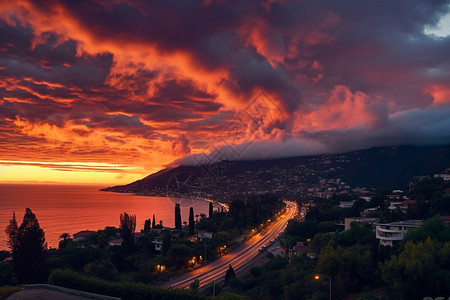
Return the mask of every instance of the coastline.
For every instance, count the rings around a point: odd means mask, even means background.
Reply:
[[[174,227],[174,203],[166,197],[145,196],[128,193],[108,193],[100,192],[98,186],[58,185],[0,184],[0,193],[2,199],[0,206],[0,225],[3,229],[8,225],[14,211],[20,226],[25,208],[29,207],[37,216],[40,226],[44,229],[49,246],[53,248],[58,247],[59,235],[65,232],[72,234],[84,230],[96,230],[111,226],[118,227],[120,223],[119,215],[125,212],[136,215],[137,223],[137,230],[143,229],[145,220],[155,215],[157,222],[162,221],[165,227]],[[195,213],[208,213],[208,200],[193,202],[182,208],[182,219],[188,221],[189,207],[194,206]],[[0,250],[7,250],[5,230],[0,230]]]

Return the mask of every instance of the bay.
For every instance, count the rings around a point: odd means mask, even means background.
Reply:
[[[7,250],[7,240],[5,229],[15,210],[17,221],[20,227],[27,206],[35,213],[40,225],[44,230],[48,247],[57,248],[60,234],[66,232],[72,235],[83,230],[95,230],[103,229],[107,226],[119,227],[120,221],[120,213],[136,214],[136,231],[139,232],[144,226],[145,219],[151,218],[155,214],[156,223],[162,220],[165,227],[174,227],[174,204],[180,200],[166,197],[155,197],[98,191],[103,186],[84,185],[37,184],[11,184],[1,183],[0,188],[0,250]],[[181,209],[182,221],[188,221],[189,207],[193,206],[195,215],[208,214],[209,203],[201,200],[194,201],[184,199],[181,203]]]

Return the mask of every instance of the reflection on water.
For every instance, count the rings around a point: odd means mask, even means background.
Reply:
[[[30,208],[36,215],[41,226],[44,230],[49,247],[57,247],[60,233],[65,232],[72,234],[82,230],[95,230],[102,229],[107,226],[119,227],[119,215],[124,212],[136,215],[137,224],[136,231],[140,231],[144,226],[145,219],[151,218],[154,213],[157,222],[162,219],[164,227],[174,227],[174,203],[167,198],[163,197],[136,196],[134,195],[99,191],[100,186],[80,185],[54,185],[32,184],[0,184],[0,250],[7,249],[5,229],[8,224],[14,210],[20,227],[26,206]],[[193,201],[194,215],[208,214],[208,203],[203,201]],[[189,211],[189,206],[181,206],[182,221],[188,221]]]

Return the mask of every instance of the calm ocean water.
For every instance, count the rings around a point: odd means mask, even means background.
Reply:
[[[0,250],[7,250],[5,228],[11,219],[13,211],[15,211],[17,221],[20,227],[26,207],[30,208],[36,215],[40,225],[44,230],[49,247],[57,247],[60,234],[65,232],[73,234],[82,230],[96,230],[111,226],[119,227],[119,218],[121,213],[136,214],[136,231],[143,229],[145,219],[150,218],[155,214],[156,222],[163,221],[163,226],[174,227],[174,200],[164,197],[137,196],[129,194],[124,194],[99,191],[100,186],[81,185],[7,184],[0,184]],[[188,221],[190,205],[194,207],[194,214],[208,213],[209,203],[204,201],[196,201],[192,203],[182,203],[181,212],[183,221]]]

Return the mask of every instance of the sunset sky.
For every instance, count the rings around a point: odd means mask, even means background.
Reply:
[[[376,0],[227,1],[223,0],[184,1],[52,0],[41,1],[7,0],[0,3],[0,181],[35,181],[80,182],[108,184],[128,183],[170,165],[184,162],[195,163],[202,154],[218,151],[230,159],[267,158],[344,151],[368,147],[407,144],[424,145],[450,143],[450,1]]]

